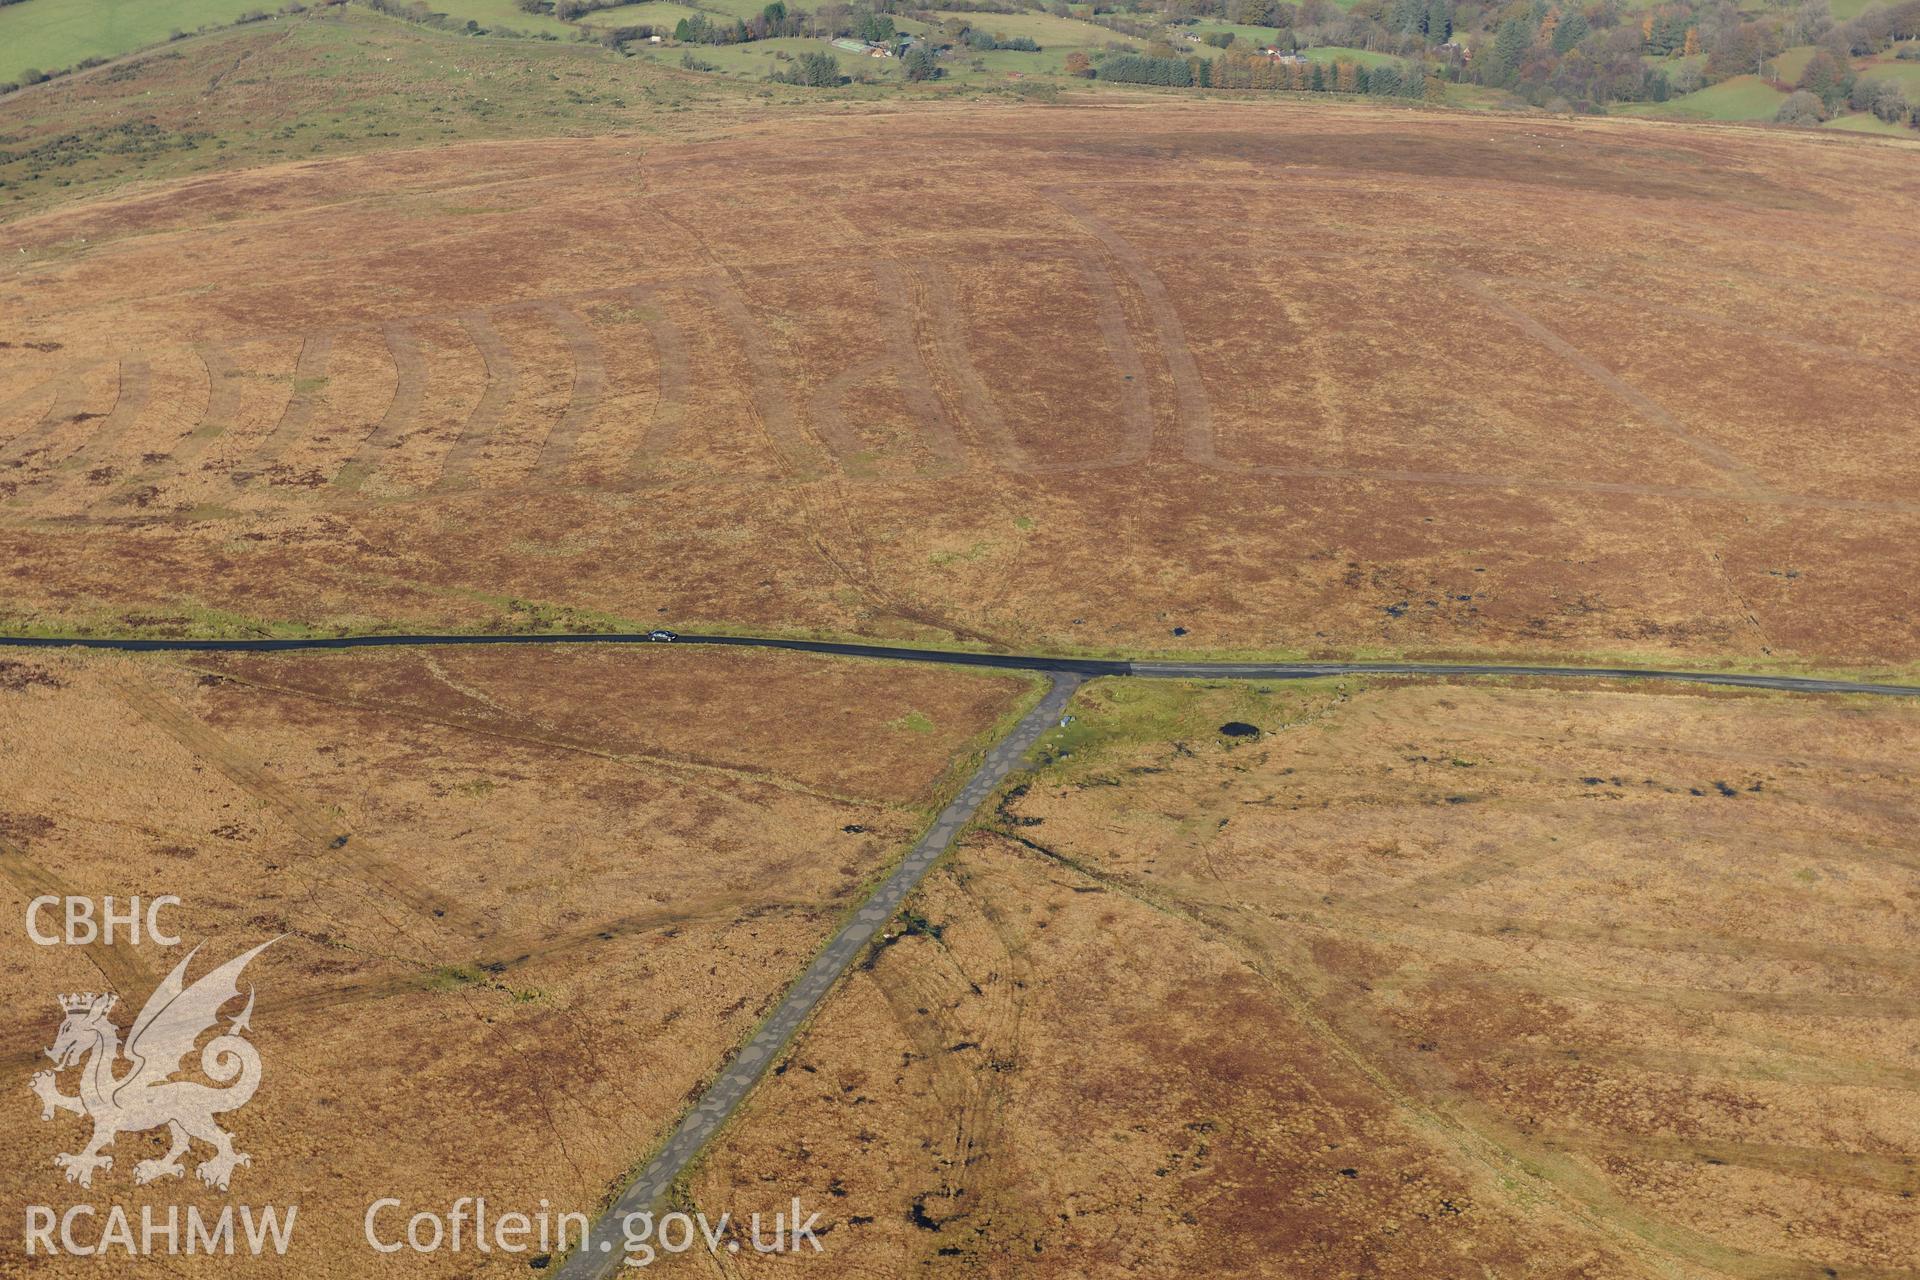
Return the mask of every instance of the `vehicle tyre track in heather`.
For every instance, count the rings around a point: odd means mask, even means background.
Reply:
[[[1148,458],[1155,432],[1154,412],[1147,395],[1147,371],[1130,332],[1121,294],[1104,258],[1090,250],[1079,256],[1081,270],[1095,304],[1097,323],[1111,363],[1121,377],[1122,419],[1125,429],[1118,456],[1091,465],[1136,465]]]
[[[223,343],[208,343],[195,348],[195,352],[202,365],[208,381],[208,395],[202,414],[172,451],[168,464],[171,474],[181,476],[190,474],[192,466],[212,443],[230,428],[238,416],[241,401],[240,382],[243,372],[235,360],[231,346]]]
[[[306,336],[292,378],[289,399],[276,425],[253,451],[249,465],[257,469],[264,469],[278,463],[283,453],[302,437],[327,381],[334,336],[331,332],[320,332]]]
[[[106,361],[90,359],[63,372],[51,403],[34,425],[21,432],[0,448],[0,461],[11,465],[24,464],[58,434],[60,427],[74,421],[84,410],[86,390],[82,382],[85,375]],[[32,393],[23,393],[23,399]]]
[[[581,438],[587,430],[609,385],[599,341],[585,319],[576,311],[564,304],[550,303],[542,309],[564,341],[572,362],[574,376],[568,402],[561,419],[551,430],[539,448],[533,474],[536,481],[558,482],[564,478]]]
[[[769,330],[755,315],[739,282],[728,273],[702,280],[702,294],[745,352],[752,353],[747,359],[747,408],[777,467],[790,479],[810,479],[820,474],[820,451],[799,425],[785,383],[772,364],[774,347]]]
[[[842,407],[851,390],[862,382],[879,377],[888,370],[887,358],[881,354],[858,360],[842,369],[824,382],[809,400],[808,416],[840,466],[848,471],[856,468],[863,445],[860,435],[847,418]]]
[[[30,900],[46,897],[65,899],[83,896],[78,888],[68,883],[47,867],[33,859],[19,846],[0,837],[0,878],[12,884],[23,898]],[[132,945],[115,945],[97,940],[81,945],[88,958],[100,972],[111,990],[125,1000],[133,1000],[135,993],[153,988],[156,979],[140,961]],[[37,1052],[26,1056],[24,1061],[44,1065],[44,1055]]]
[[[1527,312],[1472,277],[1457,277],[1461,285],[1491,312],[1499,316],[1595,382],[1707,464],[1732,480],[1743,492],[1768,497],[1772,492],[1750,465],[1725,448],[1692,432],[1663,406]]]
[[[1188,460],[1205,465],[1219,465],[1212,428],[1210,403],[1205,386],[1177,311],[1164,284],[1140,251],[1098,216],[1074,193],[1058,187],[1045,190],[1045,196],[1103,245],[1125,271],[1146,304],[1161,346],[1161,352],[1174,386],[1183,431],[1182,448]]]
[[[401,442],[417,416],[428,378],[428,367],[422,356],[419,332],[402,325],[389,325],[384,328],[383,335],[389,355],[395,367],[396,382],[387,407],[381,419],[335,476],[333,483],[346,492],[357,492],[380,466],[384,454]]]
[[[146,359],[133,355],[120,361],[118,392],[113,406],[94,433],[81,443],[68,457],[71,462],[82,465],[110,458],[146,405],[152,386],[151,366]]]
[[[517,380],[517,368],[510,348],[501,338],[484,312],[477,311],[460,316],[459,321],[485,365],[486,379],[480,400],[465,422],[443,461],[439,475],[432,487],[437,492],[463,488],[468,485],[476,463],[483,455],[514,394]]]
[[[879,258],[871,267],[877,287],[875,302],[880,312],[881,348],[922,438],[940,469],[958,473],[969,469],[967,447],[954,420],[947,413],[930,374],[914,312],[921,291],[908,270],[896,257]]]
[[[1028,474],[1030,466],[973,363],[959,323],[959,304],[947,263],[929,260],[915,266],[913,306],[928,343],[920,349],[938,394],[980,449],[1016,474]]]
[[[266,807],[279,815],[297,836],[310,873],[325,877],[344,873],[425,918],[439,920],[478,939],[489,931],[457,901],[417,887],[407,867],[371,847],[364,837],[349,851],[353,834],[344,821],[333,816],[275,777],[269,770],[159,690],[148,685],[134,674],[110,674],[105,681],[124,705]]]
[[[691,380],[690,363],[684,331],[656,289],[638,285],[625,295],[639,309],[653,345],[657,370],[656,398],[649,422],[626,465],[628,479],[642,484],[652,479],[655,467],[669,465],[669,454],[677,444],[686,416]]]

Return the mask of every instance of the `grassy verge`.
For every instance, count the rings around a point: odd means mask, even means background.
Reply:
[[[1365,687],[1365,680],[1352,677],[1277,682],[1252,680],[1139,680],[1108,678],[1087,682],[1069,705],[1066,724],[1048,730],[1036,745],[1027,781],[1074,783],[1098,775],[1115,761],[1148,744],[1195,740],[1220,741],[1220,725],[1235,721],[1266,725],[1296,718],[1302,708],[1336,691],[1349,692]]]

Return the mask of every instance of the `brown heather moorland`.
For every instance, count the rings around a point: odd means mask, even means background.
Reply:
[[[865,1275],[1411,1277],[1910,1277],[1920,1248],[1920,1042],[1915,1036],[1917,866],[1911,842],[1920,721],[1906,706],[1765,696],[1404,683],[1180,689],[1104,682],[1089,686],[1039,772],[926,883],[898,935],[836,995],[689,1182],[689,1199],[711,1215],[797,1196],[832,1208],[831,1251]],[[1257,741],[1222,738],[1217,726],[1239,720],[1264,731]],[[752,1275],[792,1265],[755,1257]]]
[[[191,1272],[356,1277],[384,1264],[405,1275],[528,1275],[528,1257],[379,1257],[361,1241],[362,1214],[383,1194],[440,1213],[463,1194],[531,1213],[541,1203],[587,1212],[662,1139],[696,1090],[759,1021],[845,913],[923,824],[950,767],[1029,692],[1025,679],[773,655],[555,650],[529,656],[420,649],[401,655],[179,661],[57,658],[0,661],[0,912],[0,966],[10,998],[0,1028],[8,1075],[0,1208],[16,1224],[29,1204],[159,1206],[193,1204],[214,1215],[230,1198],[196,1181],[197,1145],[182,1179],[135,1187],[134,1164],[165,1152],[165,1132],[122,1134],[89,1191],[65,1183],[51,1156],[82,1149],[90,1126],[68,1113],[43,1124],[27,1085],[60,1021],[55,992],[116,991],[122,1031],[185,947],[37,947],[22,928],[28,900],[46,893],[183,898],[163,921],[201,950],[189,977],[279,934],[245,975],[259,993],[250,1031],[265,1066],[259,1094],[224,1122],[255,1161],[233,1175],[233,1202],[300,1206],[294,1249],[282,1260],[192,1258]],[[24,1257],[22,1236],[0,1234],[0,1272],[98,1275],[100,1259]]]
[[[1076,652],[1595,658],[1920,674],[1920,353],[1920,151],[1878,140],[1701,126],[1113,94],[1042,103],[827,97],[634,67],[590,49],[444,37],[351,10],[174,45],[4,102],[9,219],[0,226],[0,632],[227,635],[675,626]],[[1557,683],[1344,682],[1271,685],[1099,681],[846,977],[674,1194],[710,1214],[822,1209],[825,1275],[1920,1279],[1915,807],[1920,721],[1901,702]],[[298,1254],[248,1271],[300,1276],[531,1274],[524,1256],[373,1257],[359,1239],[368,1200],[592,1208],[644,1160],[1033,689],[1027,678],[666,645],[144,658],[0,657],[0,912],[44,893],[181,895],[175,922],[209,962],[285,933],[250,969],[267,1084],[237,1116],[236,1200],[301,1204]],[[0,1219],[31,1203],[222,1204],[193,1180],[134,1188],[131,1169],[165,1142],[129,1134],[91,1192],[64,1185],[48,1157],[85,1141],[77,1117],[43,1125],[25,1085],[57,1023],[53,991],[110,989],[137,1004],[179,955],[156,947],[43,948],[0,932],[8,1074]],[[808,1264],[745,1252],[659,1265],[734,1278]],[[86,1261],[33,1259],[34,1274],[97,1274]],[[0,1233],[0,1274],[29,1265]]]
[[[10,628],[172,631],[646,624],[731,626],[1049,649],[1554,654],[1912,670],[1920,652],[1910,554],[1920,523],[1920,465],[1910,444],[1920,397],[1920,245],[1908,215],[1920,193],[1913,149],[1878,142],[1677,125],[1166,100],[1050,106],[985,103],[730,111],[699,141],[645,135],[476,143],[206,175],[30,214],[6,226],[0,265],[0,622]]]

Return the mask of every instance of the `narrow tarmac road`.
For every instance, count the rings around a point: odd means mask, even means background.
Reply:
[[[989,750],[983,762],[896,869],[880,885],[818,955],[768,1019],[726,1067],[618,1201],[594,1225],[584,1248],[575,1252],[556,1273],[560,1280],[600,1280],[623,1269],[625,1221],[629,1215],[656,1211],[670,1185],[685,1170],[746,1097],[796,1031],[859,954],[894,915],[933,864],[1043,733],[1060,719],[1082,678],[1072,673],[1055,676],[1041,701]]]
[[[988,653],[857,643],[711,634],[688,634],[677,637],[677,644],[775,649],[831,655],[1068,674],[1084,677],[1126,677],[1180,679],[1305,679],[1345,675],[1403,675],[1457,677],[1541,677],[1669,681],[1806,693],[1846,693],[1920,698],[1920,686],[1809,677],[1629,667],[1592,667],[1544,664],[1488,664],[1406,661],[1302,662],[1255,662],[1104,659]],[[283,652],[431,646],[603,644],[640,645],[655,643],[642,633],[453,634],[381,634],[321,638],[147,639],[0,636],[0,648],[75,648],[129,652]]]

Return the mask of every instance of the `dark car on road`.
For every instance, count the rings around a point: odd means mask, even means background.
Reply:
[[[672,642],[678,638],[675,632],[663,629],[654,629],[647,632],[647,640],[654,642]]]

